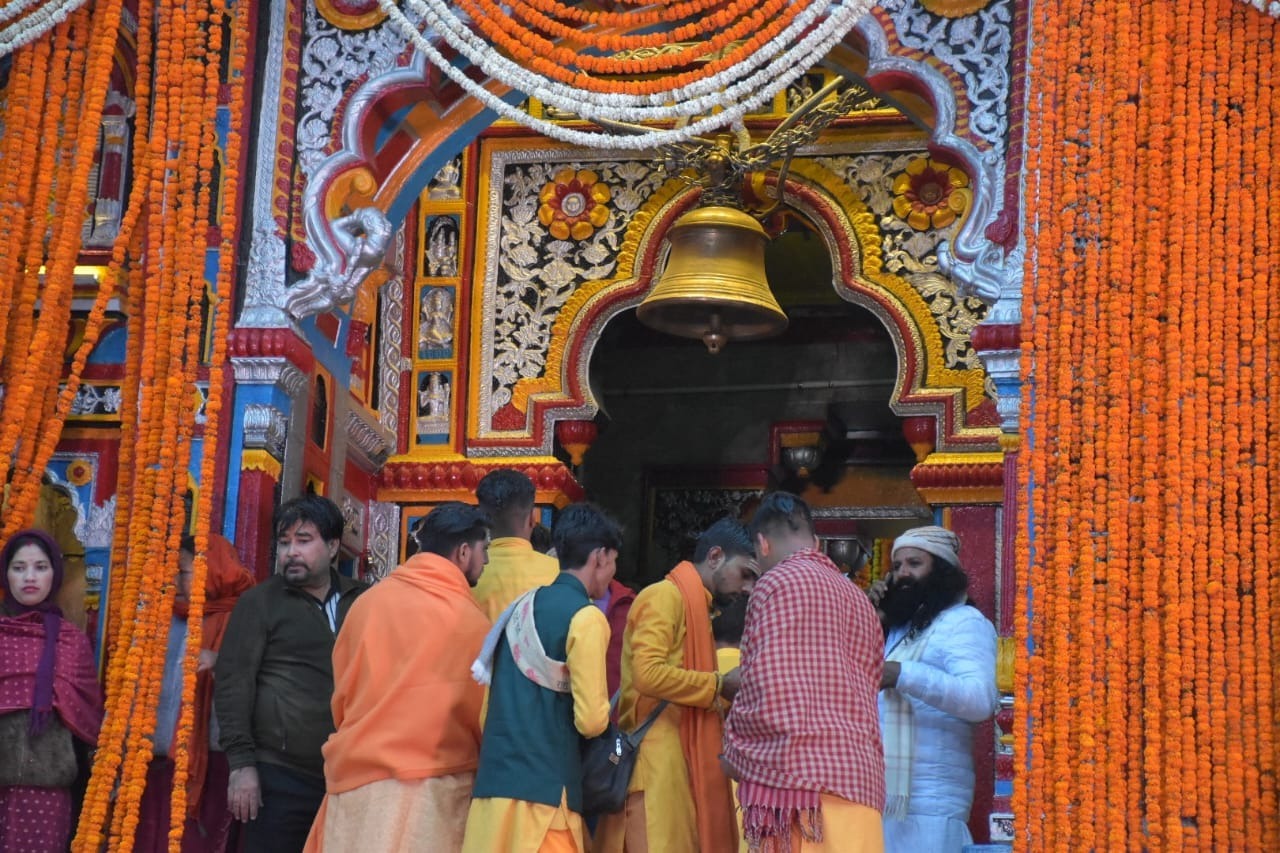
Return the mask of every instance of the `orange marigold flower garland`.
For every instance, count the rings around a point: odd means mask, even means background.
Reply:
[[[65,24],[54,29],[54,52],[51,58],[50,99],[44,112],[42,137],[47,141],[40,155],[48,170],[47,183],[35,198],[37,209],[47,211],[45,217],[32,223],[24,265],[31,287],[40,291],[31,340],[25,342],[28,354],[19,368],[30,377],[22,382],[24,395],[6,407],[6,421],[13,419],[22,436],[10,458],[13,471],[32,472],[41,430],[40,423],[56,390],[69,321],[73,283],[70,264],[66,264],[61,254],[66,250],[58,212],[67,210],[74,178],[67,166],[77,152],[69,126],[74,126],[88,64],[85,40],[90,14],[82,9],[72,14]],[[14,478],[9,496],[9,512],[0,535],[6,538],[14,532],[17,519],[33,516],[40,486],[35,477],[27,475]]]
[[[1249,289],[1253,297],[1255,313],[1265,321],[1259,324],[1256,345],[1265,395],[1255,396],[1255,423],[1269,422],[1276,400],[1280,400],[1280,372],[1266,366],[1274,363],[1274,343],[1280,340],[1280,303],[1273,285],[1273,271],[1280,268],[1280,212],[1272,204],[1260,208],[1254,235],[1256,250],[1253,284]],[[1280,652],[1272,608],[1277,600],[1275,583],[1269,560],[1258,556],[1275,554],[1280,535],[1267,512],[1254,515],[1256,538],[1251,566],[1254,586],[1257,633],[1255,649]],[[1250,32],[1257,61],[1257,100],[1260,105],[1270,104],[1280,112],[1280,88],[1275,85],[1272,49],[1276,32],[1258,18]],[[1257,456],[1253,470],[1257,483],[1258,504],[1264,507],[1271,498],[1272,473],[1280,463],[1280,430],[1272,429],[1255,436]],[[1263,656],[1256,669],[1259,716],[1262,721],[1279,719],[1274,667]],[[1256,175],[1259,190],[1272,193],[1280,184],[1280,173],[1271,157],[1258,156]],[[1262,725],[1256,734],[1260,768],[1267,757],[1277,755],[1276,728]],[[1263,784],[1258,806],[1262,818],[1280,813],[1280,792],[1274,784]],[[1276,122],[1257,122],[1256,151],[1276,151]]]
[[[596,92],[627,90],[654,92],[703,79],[739,63],[785,29],[804,8],[804,4],[770,0],[758,5],[743,3],[740,8],[727,8],[707,14],[713,2],[691,4],[697,17],[684,22],[678,12],[624,14],[616,25],[636,29],[662,22],[675,23],[674,28],[657,33],[633,35],[607,34],[602,40],[591,31],[550,19],[533,5],[516,3],[513,18],[490,0],[459,0],[458,7],[467,13],[483,35],[516,60],[554,80]],[[556,43],[553,38],[614,52],[663,46],[697,39],[696,46],[626,59],[588,53]],[[654,74],[697,62],[699,69],[657,80],[631,79],[621,81],[602,79],[582,72],[633,77]],[[711,56],[709,63],[697,61]]]
[[[1275,660],[1278,653],[1271,609],[1280,580],[1266,565],[1279,536],[1269,521],[1280,428],[1280,383],[1272,369],[1280,336],[1280,301],[1274,286],[1280,213],[1271,202],[1280,191],[1271,153],[1280,106],[1273,79],[1277,23],[1226,0],[1179,6],[1054,4],[1034,7],[1027,165],[1029,299],[1024,307],[1024,357],[1028,373],[1027,442],[1019,457],[1019,485],[1028,502],[1016,544],[1024,592],[1015,628],[1029,644],[1017,667],[1026,702],[1015,791],[1019,849],[1052,849],[1065,838],[1084,849],[1278,849]]]
[[[671,4],[661,5],[666,35],[701,32],[696,53],[657,51],[642,59],[602,57],[621,45],[650,38],[633,23],[595,30],[589,24],[565,31],[563,21],[549,19],[540,8],[519,3],[513,15],[488,0],[466,0],[459,6],[443,0],[405,0],[403,5],[419,19],[412,21],[394,0],[378,0],[392,27],[453,81],[495,112],[560,140],[590,146],[636,150],[687,139],[713,129],[728,126],[765,103],[819,60],[848,33],[870,6],[866,0],[841,0],[835,3],[782,2],[770,0],[758,6],[743,3],[740,21],[725,18],[736,5],[711,4],[700,23],[673,17]],[[552,106],[588,118],[636,123],[690,120],[641,134],[611,130],[587,131],[549,121],[511,106],[461,69],[461,57],[505,87],[527,93]],[[557,44],[527,25],[532,21],[546,24],[565,44]],[[703,52],[728,37],[723,30],[734,30],[720,52]],[[667,67],[685,67],[691,70],[650,75]],[[629,19],[652,14],[652,10],[632,10]],[[722,30],[712,35],[705,31],[708,22]],[[595,75],[587,66],[605,68],[604,76]],[[457,55],[446,57],[440,48],[445,44]],[[444,43],[423,35],[423,25]],[[585,45],[586,49],[575,53],[570,45]],[[477,36],[476,28],[483,28],[485,39]]]
[[[107,308],[116,293],[124,244],[133,230],[125,222],[113,248],[112,262],[100,286],[87,320],[82,340],[74,355],[64,388],[59,391],[56,383],[50,383],[49,402],[41,409],[48,414],[37,421],[40,439],[33,449],[32,470],[43,471],[52,457],[64,422],[79,388],[81,373],[91,351],[97,343],[105,321]],[[114,22],[119,20],[121,3],[96,5],[93,34],[97,44],[89,46],[89,56],[108,58],[85,66],[85,83],[80,87],[86,101],[79,106],[80,122],[74,138],[95,138],[98,129],[91,117],[100,116],[108,89],[112,65]],[[93,151],[91,146],[78,146],[72,159],[66,200],[61,209],[71,211],[84,210]],[[60,223],[59,242],[50,267],[49,277],[64,276],[69,280],[73,278],[74,259],[78,253],[81,232],[73,217],[67,216]],[[51,376],[61,374],[62,348],[51,348],[46,368]],[[71,288],[67,287],[58,314],[69,316]],[[23,507],[19,503],[16,509],[20,513]]]
[[[200,481],[203,485],[214,483],[216,456],[213,450],[217,440],[224,378],[222,370],[225,361],[228,296],[234,262],[234,232],[237,201],[240,136],[233,124],[228,133],[221,216],[222,235],[217,276],[210,298],[213,348],[210,360]],[[209,528],[212,513],[213,487],[201,488],[199,502],[195,509],[197,557],[193,574],[183,686],[184,700],[175,741],[177,748],[171,805],[170,850],[176,853],[181,849],[182,832],[189,809],[186,799],[189,752],[197,681],[196,668],[200,654]],[[238,117],[243,106],[244,39],[235,35],[244,32],[245,3],[237,3],[229,34],[232,41],[228,72],[233,94],[229,108],[232,116]],[[213,0],[209,37],[205,58],[205,92],[217,92],[226,12],[224,0]],[[205,121],[200,163],[200,185],[212,192],[212,170],[216,141],[214,120]],[[209,209],[204,192],[197,200],[197,209],[202,212]],[[210,103],[216,113],[216,99]],[[202,286],[192,296],[202,294]],[[207,227],[207,217],[201,214]]]
[[[3,107],[6,131],[0,138],[0,366],[4,363],[10,318],[14,300],[24,227],[28,223],[29,191],[36,174],[21,161],[27,152],[28,134],[38,133],[38,123],[33,114],[35,103],[43,97],[44,79],[47,63],[36,61],[42,46],[47,52],[47,43],[34,48],[18,51],[13,57],[8,81],[4,94]]]
[[[28,153],[28,162],[34,162],[36,174],[34,189],[29,202],[32,214],[28,216],[18,275],[21,290],[16,321],[10,325],[10,343],[3,373],[5,391],[3,428],[0,432],[0,446],[8,451],[0,454],[0,482],[9,482],[9,471],[16,467],[16,457],[32,440],[27,421],[34,401],[41,399],[49,376],[39,371],[27,371],[24,360],[29,353],[45,354],[48,346],[53,312],[45,312],[43,325],[37,322],[37,304],[44,295],[39,274],[44,258],[44,225],[52,192],[57,150],[57,145],[38,145]],[[69,55],[69,37],[73,24],[68,20],[54,29],[53,49],[45,53],[52,73],[49,79],[49,108],[42,112],[38,136],[45,139],[57,139],[57,124],[67,89],[66,77],[72,66],[83,60],[83,54]],[[11,490],[8,509],[0,536],[7,536],[18,529],[17,519],[21,517],[15,496]],[[55,288],[71,286],[67,280],[51,280],[47,288],[49,297],[56,303]],[[14,480],[13,492],[22,486],[20,477]],[[34,346],[43,329],[42,344],[38,350]]]
[[[14,57],[22,79],[12,80],[5,100],[4,179],[5,203],[39,215],[6,216],[0,239],[9,249],[3,259],[4,336],[5,429],[18,455],[5,455],[0,466],[17,474],[3,523],[9,527],[29,522],[43,466],[53,450],[88,355],[105,325],[105,307],[127,277],[125,304],[131,316],[123,399],[114,578],[104,599],[107,715],[75,845],[76,850],[129,849],[137,823],[137,805],[145,777],[163,662],[194,415],[189,402],[198,367],[204,250],[211,186],[218,73],[203,64],[218,61],[225,8],[216,0],[217,34],[210,34],[208,7],[189,15],[167,3],[154,15],[151,0],[138,4],[136,101],[139,140],[133,147],[133,185],[110,261],[71,364],[68,382],[59,394],[65,332],[93,147],[76,141],[96,138],[123,9],[120,0],[109,0],[81,13]],[[220,291],[229,292],[235,215],[225,224]],[[216,457],[216,425],[205,437],[206,465]],[[221,386],[211,387],[208,414],[216,419]],[[226,203],[234,210],[235,174],[230,170]],[[37,120],[14,121],[34,111],[37,94],[43,99]],[[29,352],[37,359],[24,370],[16,355]],[[151,39],[154,21],[160,22],[160,38]],[[224,341],[214,351],[218,360],[226,353]],[[243,73],[244,56],[240,49],[237,74]],[[41,145],[44,138],[62,140],[58,145]]]

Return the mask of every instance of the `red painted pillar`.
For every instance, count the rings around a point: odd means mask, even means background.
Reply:
[[[997,522],[1001,507],[997,505],[953,506],[950,512],[951,527],[960,539],[963,565],[970,579],[970,597],[980,610],[998,626],[999,618],[996,612],[999,533]],[[974,732],[974,758],[975,780],[974,801],[971,809],[970,830],[976,842],[983,843],[989,840],[988,816],[993,812],[995,779],[994,726],[990,720],[976,726]]]
[[[259,583],[273,573],[272,550],[274,536],[271,527],[272,517],[277,500],[279,468],[274,471],[264,469],[270,466],[255,466],[246,459],[246,465],[241,469],[237,512],[235,541],[241,557]]]

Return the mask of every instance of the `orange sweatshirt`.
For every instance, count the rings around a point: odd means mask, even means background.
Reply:
[[[352,607],[337,638],[333,654],[335,688],[331,703],[336,730],[323,747],[327,792],[338,794],[381,779],[415,780],[474,770],[478,764],[483,688],[473,680],[469,670],[491,625],[473,599],[463,572],[442,556],[418,553],[361,596]]]

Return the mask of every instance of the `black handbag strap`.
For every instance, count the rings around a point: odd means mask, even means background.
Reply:
[[[669,704],[668,700],[662,700],[639,727],[627,736],[633,747],[638,747],[648,730],[653,724]]]
[[[648,730],[669,704],[669,700],[662,700],[639,727],[631,733],[625,735],[633,747],[638,747]],[[610,714],[615,710],[621,694],[621,688],[612,695],[610,702]]]

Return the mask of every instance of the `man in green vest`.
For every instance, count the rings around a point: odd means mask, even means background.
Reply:
[[[499,617],[472,671],[491,688],[476,780],[463,849],[469,853],[500,853],[504,851],[584,851],[587,835],[581,812],[581,738],[598,736],[607,728],[609,712],[605,662],[610,632],[604,613],[591,602],[605,593],[614,575],[622,537],[618,523],[592,504],[571,505],[562,511],[551,533],[561,572],[552,583],[521,596]]]

